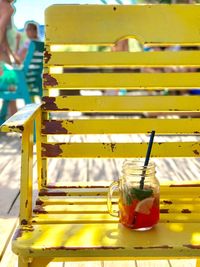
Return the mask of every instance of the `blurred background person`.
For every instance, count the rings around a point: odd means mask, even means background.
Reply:
[[[16,39],[16,57],[21,61],[19,62],[23,62],[25,58],[30,44],[32,40],[36,40],[36,41],[40,39],[39,36],[38,24],[36,22],[32,21],[28,22],[26,22],[25,27],[26,41],[20,46],[21,41],[22,37],[23,36],[19,33],[17,34]]]
[[[13,52],[8,41],[9,37],[9,35],[13,34],[12,27],[12,16],[14,12],[14,9],[12,5],[13,0],[0,0],[0,90],[2,90],[6,87],[10,90],[15,90],[15,85],[17,82],[17,78],[15,72],[12,67],[12,64],[18,64],[20,63],[18,59]],[[11,115],[17,111],[16,105],[15,101],[11,101],[9,105],[9,109],[10,115]]]

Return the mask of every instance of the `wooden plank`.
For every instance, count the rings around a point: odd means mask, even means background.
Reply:
[[[169,263],[170,263],[170,267],[196,267],[196,260],[170,260]]]
[[[71,181],[72,176],[75,172],[76,176],[72,179],[79,177],[79,173],[83,173],[86,167],[87,177],[88,181],[110,181],[118,178],[120,174],[123,161],[123,159],[86,159],[86,163],[85,165],[81,163],[81,165],[78,164],[79,160],[73,159],[72,163],[76,165],[76,171],[70,163],[71,159],[68,162],[67,158],[66,161],[61,162],[65,165],[62,167],[56,168],[56,165],[49,165],[52,166],[52,172],[49,178],[52,178],[48,181],[53,181],[56,176],[61,184],[66,182],[66,178]],[[155,158],[154,160],[156,164],[157,176],[160,181],[177,181],[181,182],[189,180],[199,180],[199,173],[200,163],[198,158],[176,158],[178,159],[167,158],[163,159]],[[143,136],[129,135],[129,142],[142,141],[148,141],[148,138],[144,138]],[[125,135],[118,135],[115,139],[111,138],[111,136],[105,136],[103,141],[109,141],[114,142],[117,140],[123,140]],[[54,141],[60,141],[61,136],[54,136]],[[92,134],[88,139],[88,141],[93,141],[94,137]],[[181,137],[177,139],[185,141],[188,137]],[[66,171],[63,171],[63,175],[58,174],[60,170],[65,170],[66,167]],[[158,141],[169,140],[165,137],[161,140],[159,137]],[[77,136],[74,140],[80,141]],[[180,168],[180,166],[184,166],[184,168]],[[66,141],[72,141],[70,139]]]
[[[108,261],[110,262],[106,261],[108,262],[105,261],[103,267],[123,267],[121,266],[126,267],[137,267],[135,263],[135,261],[110,261],[112,262]]]
[[[60,74],[47,74],[47,73],[43,75],[43,84],[45,89],[50,89],[55,88],[67,90],[70,89],[88,89],[92,90],[101,89],[107,90],[124,88],[127,89],[144,89],[149,90],[174,89],[198,89],[200,85],[199,81],[200,79],[200,74],[196,72],[180,73],[159,73],[154,73],[92,73],[76,73],[66,74],[68,73]]]
[[[48,267],[65,267],[65,263],[63,262],[52,262],[48,264]]]
[[[12,235],[16,227],[18,220],[16,217],[10,218],[1,216],[0,219],[0,253],[0,262],[5,252],[6,248],[8,245]]]
[[[176,52],[172,51],[168,51],[162,52],[158,51],[149,53],[145,52],[116,52],[114,53],[104,52],[55,52],[51,51],[49,59],[45,66],[52,66],[77,67],[106,67],[142,67],[159,67],[184,66],[191,66],[195,67],[200,66],[200,51],[180,51]]]
[[[3,257],[0,262],[0,266],[3,267],[18,267],[18,259],[17,255],[15,255],[12,251],[12,246],[11,242],[12,238],[11,237],[10,241],[7,246],[4,255],[3,253]]]
[[[137,265],[135,266],[140,267],[170,267],[170,266],[167,260],[156,260],[158,261],[146,260],[147,261],[143,260],[139,260],[141,261],[137,261]],[[180,267],[182,267],[181,265]]]
[[[20,156],[21,146],[21,141],[18,134],[7,134],[5,135],[6,141],[1,143],[0,150],[1,151],[0,155],[0,168],[1,172],[0,181],[0,220],[1,236],[0,240],[1,248],[4,247],[4,249],[1,254],[2,259],[1,264],[2,267],[7,266],[13,267],[16,261],[17,257],[11,251],[11,237],[13,230],[16,225],[18,220],[19,210],[19,188],[20,168],[21,160]],[[0,134],[0,138],[3,142],[2,136],[5,134]],[[35,169],[34,171],[34,177],[36,176]]]
[[[104,267],[103,262],[99,261],[91,261],[93,262],[88,261],[86,262],[66,262],[64,266],[62,267]],[[126,267],[126,265],[124,266]],[[52,267],[54,267],[53,265]],[[134,267],[133,265],[132,267]]]
[[[42,143],[42,158],[82,158],[83,156],[86,158],[128,158],[137,157],[135,158],[145,157],[148,145],[148,143],[104,143],[100,144],[96,143]],[[200,142],[184,142],[186,143],[178,142],[161,142],[159,143],[154,143],[152,150],[152,158],[157,157],[199,157],[200,153]]]
[[[83,182],[87,181],[87,159],[83,158],[77,161],[77,159],[63,159],[65,158],[55,159],[52,158],[48,160],[48,175],[47,173],[48,181],[49,183],[53,183],[58,182],[64,180],[68,184],[73,181],[76,182]],[[68,141],[83,142],[84,139],[83,136],[78,136],[72,137],[70,136],[68,140]],[[55,136],[51,139],[55,141],[59,139]]]
[[[200,103],[200,96],[136,96],[138,97],[132,96],[76,96],[72,96],[64,97],[66,96],[49,97],[45,96],[43,99],[43,110],[50,111],[71,111],[94,112],[109,112],[111,113],[116,112],[121,113],[148,112],[154,112],[158,111],[163,112],[167,111],[172,112],[190,111],[194,111],[199,112],[200,108],[199,101]]]
[[[155,130],[156,134],[190,134],[196,134],[200,133],[198,126],[200,123],[200,119],[195,118],[179,119],[140,119],[140,120],[132,118],[127,119],[87,119],[77,120],[79,119],[71,120],[52,120],[43,122],[42,134],[105,134],[125,134],[142,133],[149,134],[151,129]]]
[[[21,161],[20,156],[20,152],[21,148],[19,136],[16,134],[12,135],[14,136],[8,135],[7,136],[7,142],[4,146],[0,147],[1,154],[0,171],[1,169],[0,182],[0,215],[3,216],[9,216],[9,211],[13,202],[18,194],[19,192],[19,185],[20,169],[16,167],[20,165]],[[15,213],[16,214],[12,216],[16,216],[19,215]]]
[[[199,167],[199,159],[197,158],[189,158],[191,159],[185,158],[181,158],[177,159],[171,158],[166,158],[164,159],[154,159],[155,163],[156,163],[157,175],[160,181],[178,181],[181,183],[185,181],[190,181],[194,180],[198,181],[199,179],[198,171]],[[180,168],[180,166],[184,166],[184,168]]]
[[[200,23],[199,21],[200,11],[198,6],[184,4],[186,5],[144,5],[146,6],[130,5],[112,6],[94,5],[89,8],[85,5],[78,7],[74,5],[53,6],[48,8],[45,15],[46,19],[46,44],[97,44],[101,45],[113,44],[118,40],[122,38],[131,37],[135,38],[141,43],[148,43],[160,45],[160,43],[181,44],[200,44],[200,38],[199,33]],[[75,35],[74,31],[80,33]],[[142,21],[140,17],[144,18]],[[100,19],[98,18],[104,18],[104,20]],[[77,22],[77,16],[79,19]]]
[[[11,266],[16,259],[15,257],[13,258],[12,254],[8,248],[11,248],[9,243],[13,232],[17,224],[18,219],[17,219],[19,211],[14,209],[11,215],[12,206],[18,196],[19,190],[19,181],[20,171],[17,167],[17,165],[20,165],[20,140],[18,134],[8,135],[1,134],[0,137],[1,142],[0,147],[0,152],[1,150],[0,157],[0,170],[1,172],[0,179],[0,237],[1,242],[0,243],[0,258],[2,266]]]
[[[80,162],[75,159],[73,159],[67,160],[63,158],[61,159],[62,158],[58,159],[49,159],[48,167],[49,165],[48,174],[48,182],[51,183],[55,183],[56,181],[60,181],[66,179],[67,183],[73,180],[77,182],[82,181],[86,181],[87,172],[86,169],[86,159],[80,159]]]

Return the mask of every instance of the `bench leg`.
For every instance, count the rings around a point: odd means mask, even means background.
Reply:
[[[196,262],[196,267],[200,267],[200,259],[197,259]]]
[[[18,263],[18,267],[48,267],[48,264],[53,260],[50,258],[36,258],[34,259],[30,262],[29,263],[26,259],[25,261],[22,257],[19,257]]]

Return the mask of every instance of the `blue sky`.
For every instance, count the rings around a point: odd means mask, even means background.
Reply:
[[[14,22],[18,29],[19,28],[23,28],[25,21],[30,20],[34,20],[40,24],[44,24],[44,12],[45,8],[53,4],[82,4],[102,4],[101,0],[16,0],[14,5],[16,10],[16,12],[14,16]],[[115,0],[105,0],[110,4],[115,4],[118,2]],[[123,0],[123,4],[127,4],[131,2],[131,0]]]

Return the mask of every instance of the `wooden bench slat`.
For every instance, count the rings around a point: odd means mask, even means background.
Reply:
[[[51,58],[50,56],[45,66],[53,66],[76,67],[116,67],[146,67],[144,66],[153,67],[158,67],[183,66],[200,66],[200,51],[177,51],[179,52],[170,51],[160,52],[160,51],[148,53],[148,52],[93,52],[56,52],[50,51]]]
[[[199,257],[199,247],[195,241],[198,237],[199,223],[177,223],[175,228],[173,223],[160,223],[155,228],[150,231],[145,232],[145,236],[140,232],[128,230],[117,223],[102,223],[64,224],[60,223],[56,224],[34,225],[34,229],[31,231],[21,229],[20,233],[24,232],[22,238],[19,234],[15,236],[13,243],[13,249],[15,253],[23,252],[23,255],[30,255],[48,257],[63,257],[77,257],[76,260],[80,257],[93,259],[98,258],[98,261],[101,254],[104,260],[108,257],[120,257],[130,259],[138,256],[138,248],[140,251],[140,257],[157,257],[162,250],[162,257],[184,257]],[[41,232],[46,234],[41,236]],[[152,249],[154,252],[152,255]]]
[[[45,196],[43,200],[47,199],[45,197],[50,197],[54,196],[59,197],[57,196],[64,197],[73,197],[74,200],[74,196],[81,197],[85,196],[87,197],[91,196],[97,198],[101,196],[106,196],[108,191],[108,187],[103,187],[101,188],[93,186],[95,187],[82,188],[78,187],[70,188],[72,187],[56,188],[58,187],[51,188],[47,188],[40,190],[39,194],[41,198],[41,196]],[[179,200],[182,198],[186,198],[190,197],[190,200],[193,196],[197,200],[200,196],[200,184],[198,183],[192,183],[190,182],[179,184],[173,182],[166,185],[162,185],[160,188],[161,195],[165,197],[166,198],[169,196],[175,198],[178,196],[180,197]],[[51,180],[51,178],[48,179]]]
[[[108,213],[102,214],[55,214],[47,214],[43,213],[45,214],[34,214],[32,218],[32,222],[34,225],[41,224],[47,225],[48,224],[57,224],[55,223],[62,224],[66,224],[75,223],[79,224],[83,223],[87,224],[94,223],[110,223],[112,224],[118,222],[119,220],[118,218],[110,216]],[[91,219],[91,223],[90,221]]]
[[[200,96],[117,96],[119,97],[113,96],[65,96],[49,97],[45,96],[43,99],[43,107],[42,105],[44,111],[71,111],[94,112],[120,112],[124,113],[131,112],[154,112],[158,111],[163,112],[171,112],[192,111],[199,112],[200,110],[199,104],[200,100]]]
[[[60,158],[81,158],[84,154],[86,158],[111,158],[115,157],[118,158],[122,158],[145,157],[148,145],[148,143],[104,143],[100,144],[96,143],[42,143],[42,157],[45,158],[57,157]],[[164,142],[166,143],[161,142],[159,143],[154,143],[151,156],[154,157],[199,157],[200,153],[200,142]],[[86,155],[84,153],[84,151],[88,151]]]
[[[119,7],[112,5],[107,8],[103,6],[94,5],[89,13],[87,5],[82,5],[81,7],[71,6],[55,6],[47,8],[46,25],[46,44],[64,44],[88,44],[109,45],[113,44],[121,38],[130,37],[136,38],[141,44],[148,44],[148,43],[157,45],[164,44],[200,44],[199,28],[200,24],[199,20],[200,12],[198,6],[185,4],[180,6],[176,5],[161,6],[157,5],[135,6],[128,6],[124,5]],[[80,34],[74,34],[74,29],[75,29]],[[140,19],[145,17],[145,22]],[[104,22],[103,20],[98,18],[104,18]],[[87,29],[87,34],[85,29]]]
[[[50,214],[103,214],[108,214],[107,203],[102,204],[97,206],[95,203],[83,204],[69,203],[62,205],[58,204],[52,205],[54,204],[48,205],[39,205],[35,206],[34,211],[34,213],[39,214],[47,213]],[[200,209],[200,204],[189,203],[185,203],[173,205],[171,203],[167,204],[167,202],[165,203],[161,203],[160,208],[160,213],[179,214],[185,214],[183,213],[190,214],[199,214],[198,217],[200,217]],[[117,198],[113,204],[114,211],[118,209]]]
[[[75,211],[66,213],[62,212],[49,213],[44,210],[39,214],[39,211],[33,215],[32,222],[34,225],[41,224],[45,225],[48,224],[75,224],[73,223],[82,224],[82,223],[86,224],[99,223],[97,224],[106,223],[112,224],[115,223],[119,223],[119,219],[111,217],[108,213],[104,212],[96,211],[94,214],[92,211],[83,213],[83,211],[81,212],[77,212]],[[190,223],[188,224],[196,223],[200,223],[199,212],[188,212],[187,214],[187,209],[173,210],[167,209],[163,209],[163,212],[161,209],[160,216],[160,223],[174,223],[172,224],[181,223]]]
[[[71,224],[75,223],[79,224],[83,223],[85,224],[100,223],[98,224],[105,223],[111,223],[109,224],[118,223],[119,219],[115,217],[111,217],[108,213],[91,213],[87,214],[87,213],[83,214],[79,213],[70,213],[66,214],[62,213],[48,214],[44,212],[42,213],[41,211],[41,214],[35,214],[32,219],[32,223],[35,225],[40,224],[48,225],[46,224]],[[165,212],[161,213],[160,214],[160,223],[190,223],[188,224],[196,223],[200,223],[199,214],[200,213],[180,213],[182,212],[176,213],[171,213],[163,211]]]
[[[52,205],[76,205],[81,204],[88,205],[99,205],[106,204],[107,202],[107,197],[106,195],[102,196],[96,196],[96,198],[93,197],[95,196],[69,196],[71,197],[65,196],[49,196],[45,195],[44,197],[40,196],[37,200],[36,204],[39,204],[43,206]],[[194,203],[194,200],[198,206],[200,202],[200,200],[197,195],[193,196],[187,196],[187,195],[183,198],[177,198],[177,195],[171,195],[169,196],[161,197],[160,203],[163,204],[167,205],[167,204],[171,205],[172,203],[170,202],[173,202],[173,204],[188,204],[190,205]],[[116,197],[113,197],[114,202],[115,201]]]
[[[102,89],[107,90],[124,88],[129,89],[144,89],[149,90],[153,89],[157,90],[166,89],[190,89],[199,88],[200,73],[190,72],[192,73],[127,73],[76,73],[66,74],[68,73],[60,74],[44,74],[43,83],[44,89],[48,89],[57,88],[66,90],[71,89]]]
[[[70,120],[47,120],[43,121],[42,134],[121,134],[128,134],[145,133],[149,135],[150,129],[154,129],[157,135],[160,134],[198,134],[198,125],[200,125],[200,119],[196,118],[176,119],[143,119],[139,120],[132,118],[127,119],[86,119],[82,120],[78,119]]]
[[[48,188],[44,191],[42,191],[42,195],[36,202],[37,206],[34,210],[35,213],[34,218],[34,223],[56,223],[56,219],[61,219],[62,223],[70,223],[74,222],[81,223],[89,223],[88,219],[92,222],[103,222],[107,221],[110,223],[114,222],[108,214],[107,207],[107,196],[108,188],[104,186],[100,187],[84,187],[80,186],[57,188],[55,186]],[[200,202],[200,184],[192,182],[186,183],[181,184],[175,183],[170,184],[170,183],[162,185],[160,189],[160,194],[161,198],[160,202],[161,222],[199,222]],[[115,195],[113,199],[114,206],[117,210],[117,196]],[[62,213],[63,217],[60,217]]]
[[[54,196],[56,197],[48,196],[41,196],[37,199],[36,204],[36,205],[40,205],[44,206],[49,205],[65,205],[82,204],[87,205],[85,204],[94,205],[100,205],[105,204],[107,203],[107,199],[104,195],[104,197],[100,197],[98,195],[95,199],[94,196],[69,196],[71,197],[63,196]]]

